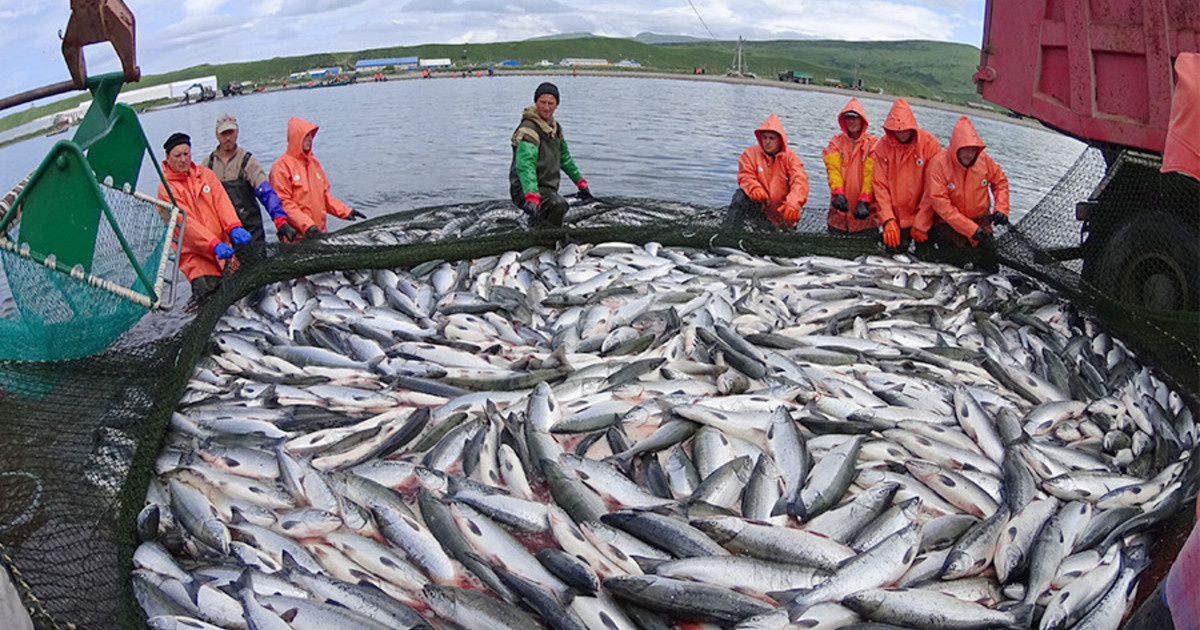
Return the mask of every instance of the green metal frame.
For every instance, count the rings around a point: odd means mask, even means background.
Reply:
[[[148,153],[160,180],[169,193],[161,167],[153,158],[153,153],[132,107],[115,101],[125,79],[120,72],[89,78],[88,85],[94,99],[72,140],[56,142],[0,222],[0,234],[5,234],[20,215],[20,248],[9,242],[3,247],[77,278],[81,267],[89,282],[103,287],[105,282],[90,277],[101,214],[107,220],[150,300],[134,300],[149,306],[159,302],[156,287],[146,275],[117,224],[100,190],[100,182],[127,193],[134,191],[143,160]]]

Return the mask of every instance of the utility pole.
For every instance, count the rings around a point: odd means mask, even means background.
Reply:
[[[744,76],[745,72],[743,52],[743,38],[739,36],[735,51],[734,66],[732,69],[732,74],[739,77]]]

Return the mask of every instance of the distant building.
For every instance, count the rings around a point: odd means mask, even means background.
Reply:
[[[574,58],[563,58],[558,65],[567,66],[610,66],[612,65],[607,59]]]
[[[368,59],[359,60],[355,65],[356,72],[378,72],[390,66],[398,70],[407,70],[416,68],[419,64],[419,57],[412,56],[410,57],[386,58]]]
[[[539,61],[537,65],[543,67],[549,67],[555,65],[553,62],[546,60],[542,59],[544,60]]]
[[[642,67],[640,63],[634,60],[622,60],[612,65],[615,67],[632,68],[638,68]]]
[[[418,63],[420,68],[430,68],[449,67],[453,65],[449,58],[421,58]]]
[[[311,69],[306,72],[307,76],[311,78],[317,78],[332,77],[340,75],[343,70],[339,67],[328,67],[324,68]]]

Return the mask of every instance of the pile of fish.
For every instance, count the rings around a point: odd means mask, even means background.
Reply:
[[[761,258],[729,249],[697,250],[609,243],[539,248],[457,263],[434,261],[412,269],[325,273],[265,288],[230,307],[175,412],[138,525],[133,589],[154,629],[466,628],[489,629],[835,628],[869,621],[914,628],[1116,628],[1132,599],[1151,544],[1147,530],[1178,508],[1193,479],[1188,456],[1197,436],[1193,412],[1110,335],[1026,278],[893,258]]]

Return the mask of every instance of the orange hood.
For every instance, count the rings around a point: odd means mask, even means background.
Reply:
[[[981,140],[971,122],[966,116],[961,116],[957,122],[952,132],[950,142],[947,149],[950,155],[954,156],[960,148],[969,147],[977,147],[982,151],[987,145]]]
[[[755,135],[759,145],[762,149],[762,132],[767,131],[772,131],[778,133],[781,138],[781,145],[779,153],[784,153],[787,149],[787,136],[783,129],[781,122],[777,115],[771,114],[761,126],[755,130]]]
[[[308,133],[317,131],[320,128],[316,125],[296,117],[292,117],[288,120],[287,141],[287,154],[297,158],[303,159],[305,154],[301,147],[303,139]]]
[[[904,98],[898,98],[894,103],[888,114],[883,126],[885,131],[894,132],[908,130],[916,130],[918,127],[915,117],[909,104]]]
[[[867,133],[868,125],[868,120],[862,107],[857,98],[851,98],[845,107],[838,113],[838,122],[842,132],[847,134],[846,127],[844,120],[845,115],[849,112],[853,112],[860,116],[863,122],[861,134]]]

